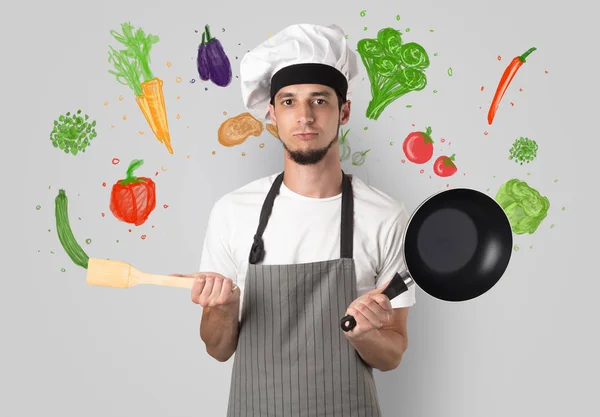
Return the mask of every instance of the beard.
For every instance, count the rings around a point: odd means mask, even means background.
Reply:
[[[306,151],[298,150],[293,150],[289,149],[282,139],[281,141],[282,145],[289,156],[294,162],[300,165],[313,165],[319,163],[327,154],[333,145],[338,142],[338,132],[334,137],[328,144],[321,148]],[[338,120],[338,126],[337,131],[339,132],[340,123]]]

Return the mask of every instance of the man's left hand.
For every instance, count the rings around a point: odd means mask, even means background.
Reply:
[[[356,321],[356,326],[351,330],[344,333],[347,338],[357,340],[362,339],[372,331],[380,329],[385,325],[389,323],[393,310],[390,300],[386,295],[381,294],[387,286],[379,287],[355,299],[347,308],[345,315],[351,314]]]

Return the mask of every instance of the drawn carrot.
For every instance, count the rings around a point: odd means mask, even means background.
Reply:
[[[526,61],[526,58],[537,48],[533,47],[521,55],[514,58],[509,64],[505,70],[499,82],[488,112],[488,124],[491,125],[497,111],[500,102],[503,98],[504,94],[518,70]]]
[[[136,101],[146,120],[158,140],[165,145],[168,151],[173,154],[170,138],[165,101],[162,87],[164,82],[159,78],[155,77],[150,67],[150,53],[152,46],[159,41],[159,36],[147,34],[139,27],[135,32],[130,22],[121,23],[122,34],[111,29],[110,34],[127,49],[117,50],[109,45],[109,62],[114,65],[115,71],[109,69],[109,73],[116,76],[118,82],[131,88],[136,96]]]

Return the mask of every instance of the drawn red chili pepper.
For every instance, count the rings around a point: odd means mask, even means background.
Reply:
[[[447,177],[452,175],[457,172],[457,168],[455,164],[454,165],[455,154],[452,154],[450,157],[446,156],[441,156],[436,159],[433,165],[433,169],[435,174],[441,177]]]
[[[537,48],[533,47],[521,55],[514,58],[509,64],[505,70],[499,82],[488,112],[488,124],[491,125],[497,111],[499,104],[503,97],[507,89],[519,68],[526,62],[526,58]]]
[[[126,178],[118,181],[114,184],[111,191],[110,206],[110,210],[116,218],[124,222],[134,224],[138,226],[144,223],[156,205],[155,183],[150,178],[133,176],[133,172],[143,164],[143,160],[133,160],[128,167],[126,174]]]

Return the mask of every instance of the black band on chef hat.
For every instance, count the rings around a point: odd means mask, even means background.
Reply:
[[[332,88],[345,99],[348,88],[348,82],[345,76],[338,70],[332,66],[318,63],[302,63],[285,67],[276,72],[272,77],[270,90],[271,104],[273,104],[274,97],[280,89],[288,85],[301,84],[319,84],[326,85]]]

